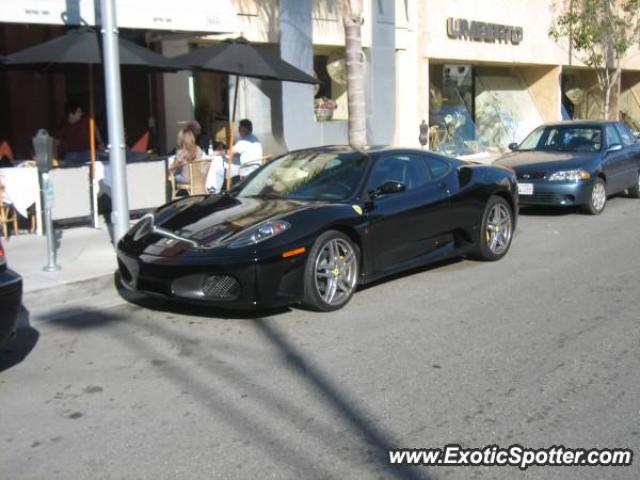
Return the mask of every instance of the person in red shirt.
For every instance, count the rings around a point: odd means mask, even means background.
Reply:
[[[84,115],[82,108],[79,103],[72,101],[68,101],[65,107],[65,120],[60,126],[55,134],[56,144],[59,156],[63,159],[63,165],[78,165],[90,161],[90,122],[88,116]],[[96,149],[103,149],[104,145],[99,130],[95,127]]]

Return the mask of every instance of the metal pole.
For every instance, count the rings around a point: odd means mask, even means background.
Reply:
[[[124,236],[129,228],[129,215],[126,174],[126,164],[123,121],[119,53],[118,32],[116,18],[115,0],[101,0],[103,50],[104,54],[103,62],[104,66],[109,142],[109,158],[112,181],[111,189],[112,197],[112,212],[111,217],[113,228],[113,236],[114,246]]]

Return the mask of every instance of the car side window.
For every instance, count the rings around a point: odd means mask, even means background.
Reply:
[[[384,157],[378,160],[374,166],[367,187],[368,191],[374,190],[386,182],[391,181],[402,183],[405,187],[407,191],[421,187],[430,180],[430,173],[426,164],[417,156],[406,154],[395,154]]]
[[[617,131],[612,124],[607,124],[605,128],[605,131],[607,143],[608,146],[611,146],[615,144],[622,144],[620,137]]]
[[[627,126],[621,123],[616,123],[616,127],[620,136],[623,145],[626,146],[630,145],[634,143],[634,138]]]
[[[430,170],[431,176],[431,180],[437,180],[445,176],[449,172],[450,168],[450,164],[445,160],[436,157],[430,156],[425,156],[425,160]]]

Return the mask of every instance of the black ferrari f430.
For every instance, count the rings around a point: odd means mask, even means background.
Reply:
[[[341,308],[349,301],[357,287],[388,275],[448,257],[471,256],[484,260],[498,260],[508,252],[516,224],[518,201],[516,177],[512,171],[501,167],[479,165],[419,150],[390,148],[371,148],[356,150],[349,147],[324,147],[287,153],[262,167],[226,194],[193,196],[174,201],[143,217],[118,243],[118,259],[121,282],[127,288],[177,300],[230,308],[253,308],[301,303],[310,308],[325,311]]]

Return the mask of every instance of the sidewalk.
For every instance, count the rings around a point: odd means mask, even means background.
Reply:
[[[104,226],[98,229],[88,227],[70,228],[61,230],[62,236],[59,243],[57,263],[61,266],[61,270],[57,272],[46,272],[42,269],[47,263],[47,253],[46,240],[45,236],[29,235],[13,236],[3,243],[6,252],[9,268],[17,272],[22,276],[25,294],[59,287],[73,283],[81,282],[113,274],[117,267],[116,257],[108,229]]]

